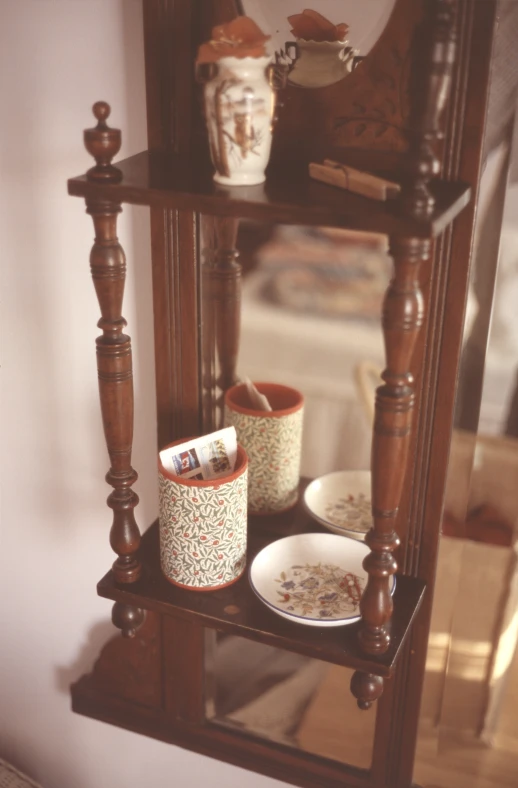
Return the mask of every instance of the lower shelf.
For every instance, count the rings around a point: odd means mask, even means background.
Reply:
[[[375,788],[369,772],[322,758],[306,752],[248,736],[210,724],[193,725],[173,718],[162,709],[147,708],[110,695],[108,692],[99,692],[93,677],[85,676],[72,686],[72,708],[76,713],[181,747],[287,783],[308,788]]]
[[[358,643],[358,623],[342,627],[320,629],[290,622],[272,613],[256,597],[249,584],[247,573],[236,583],[224,589],[202,593],[185,590],[170,584],[163,576],[160,569],[158,527],[156,522],[143,536],[141,551],[143,571],[140,581],[127,586],[117,585],[111,571],[99,582],[97,589],[100,596],[129,605],[171,616],[195,621],[204,626],[237,635],[335,664],[385,677],[391,676],[399,653],[422,601],[425,585],[421,580],[406,576],[398,576],[394,598],[394,610],[391,627],[391,645],[386,653],[376,657],[363,655]],[[266,517],[249,517],[248,562],[266,545],[276,539],[297,533],[323,530],[308,516],[300,502],[293,510],[283,514]]]
[[[149,737],[165,742],[304,788],[389,788],[379,777],[376,768],[363,769],[291,746],[209,722],[206,718],[204,681],[200,673],[200,663],[192,649],[185,650],[191,626],[150,611],[135,638],[124,638],[117,634],[103,648],[91,672],[83,676],[71,686],[72,708],[76,713]],[[381,735],[381,750],[385,747],[383,740],[388,734],[386,730]],[[406,783],[397,788],[412,788]]]

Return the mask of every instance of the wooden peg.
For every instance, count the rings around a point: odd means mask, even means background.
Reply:
[[[121,145],[121,130],[108,127],[106,121],[110,114],[111,108],[106,102],[100,101],[93,105],[93,113],[98,122],[96,127],[84,130],[84,143],[87,150],[96,160],[96,165],[87,171],[87,178],[92,181],[105,182],[118,182],[123,178],[120,170],[111,164],[113,157],[119,152]]]
[[[370,709],[374,702],[382,695],[384,687],[384,682],[383,678],[372,674],[365,673],[357,670],[352,677],[350,685],[351,692],[357,700],[357,704],[360,709],[364,711]]]
[[[135,637],[137,631],[144,621],[147,613],[142,609],[126,605],[120,602],[116,602],[113,606],[112,611],[112,623],[121,630],[123,637],[130,638]]]

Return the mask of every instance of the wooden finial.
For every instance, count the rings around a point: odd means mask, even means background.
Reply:
[[[121,180],[122,172],[111,164],[113,157],[119,152],[121,145],[121,130],[109,128],[106,121],[110,114],[111,109],[108,103],[100,101],[93,104],[93,113],[98,122],[96,127],[84,130],[84,143],[87,150],[96,160],[96,165],[86,172],[89,180],[100,182],[117,182]]]
[[[372,674],[356,671],[352,677],[350,685],[351,692],[356,699],[358,707],[362,710],[368,710],[377,699],[382,695],[384,687],[384,682],[383,678]]]
[[[123,637],[129,638],[133,638],[145,619],[146,615],[144,610],[124,604],[120,602],[116,602],[113,606],[112,611],[112,623],[121,630]]]

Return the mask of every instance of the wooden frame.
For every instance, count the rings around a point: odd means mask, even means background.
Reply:
[[[189,179],[193,161],[199,161],[203,129],[191,83],[182,76],[191,72],[196,44],[216,21],[223,21],[237,12],[233,1],[200,4],[200,0],[144,0],[149,151],[116,167],[110,164],[120,137],[106,125],[107,105],[96,105],[97,126],[84,138],[97,163],[86,176],[69,181],[70,193],[85,197],[97,229],[91,264],[101,309],[103,336],[98,340],[101,401],[112,466],[108,480],[114,487],[110,504],[115,512],[110,542],[119,556],[112,571],[97,586],[100,594],[114,600],[113,621],[130,638],[109,642],[92,673],[73,686],[74,710],[303,786],[410,786],[427,640],[452,417],[476,201],[467,208],[469,185],[477,197],[496,2],[465,0],[398,1],[384,35],[351,78],[351,101],[374,84],[392,40],[410,49],[411,41],[429,62],[414,58],[415,74],[392,62],[392,67],[414,96],[413,123],[406,127],[403,99],[394,112],[394,122],[385,142],[368,129],[376,124],[365,107],[361,134],[354,136],[360,119],[346,114],[338,159],[355,165],[368,158],[374,170],[404,179],[403,199],[393,208],[365,209],[356,195],[327,196],[326,187],[314,184],[298,203],[279,177],[259,200],[217,199],[206,178]],[[384,322],[388,362],[384,385],[378,394],[373,456],[373,501],[375,526],[370,536],[369,583],[362,602],[363,623],[358,635],[333,636],[319,653],[309,635],[303,638],[262,619],[253,608],[244,624],[225,611],[233,591],[201,606],[159,584],[155,530],[145,535],[142,548],[132,512],[138,500],[130,488],[136,476],[131,466],[131,350],[121,314],[125,264],[116,236],[116,215],[123,201],[151,205],[159,445],[199,431],[214,407],[209,398],[215,381],[203,381],[200,282],[200,212],[236,218],[242,215],[287,222],[340,225],[389,233],[396,274],[387,295]],[[360,770],[218,728],[205,720],[203,689],[203,626],[245,632],[257,638],[358,669],[351,687],[363,708],[380,697],[371,770]],[[219,301],[237,292],[238,270],[235,264],[235,223],[217,217],[213,270],[226,285],[217,289]],[[439,164],[430,146],[439,135],[439,121],[450,82],[452,97],[441,155],[444,182],[429,188]],[[394,619],[387,583],[395,568],[395,549],[409,611],[397,601]],[[232,358],[232,332],[223,330],[223,358]],[[294,521],[289,517],[271,525],[284,534]],[[233,379],[232,362],[228,363],[221,382],[224,389]],[[295,161],[289,162],[292,180],[301,194]],[[301,98],[292,93],[291,123]],[[314,133],[315,147],[331,142]],[[364,148],[350,150],[353,137]]]

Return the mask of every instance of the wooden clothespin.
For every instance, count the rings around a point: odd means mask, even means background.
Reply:
[[[326,159],[323,164],[309,163],[309,173],[310,177],[336,187],[348,190],[370,198],[382,201],[396,197],[400,192],[401,188],[399,184],[387,180],[356,169],[332,160]]]

